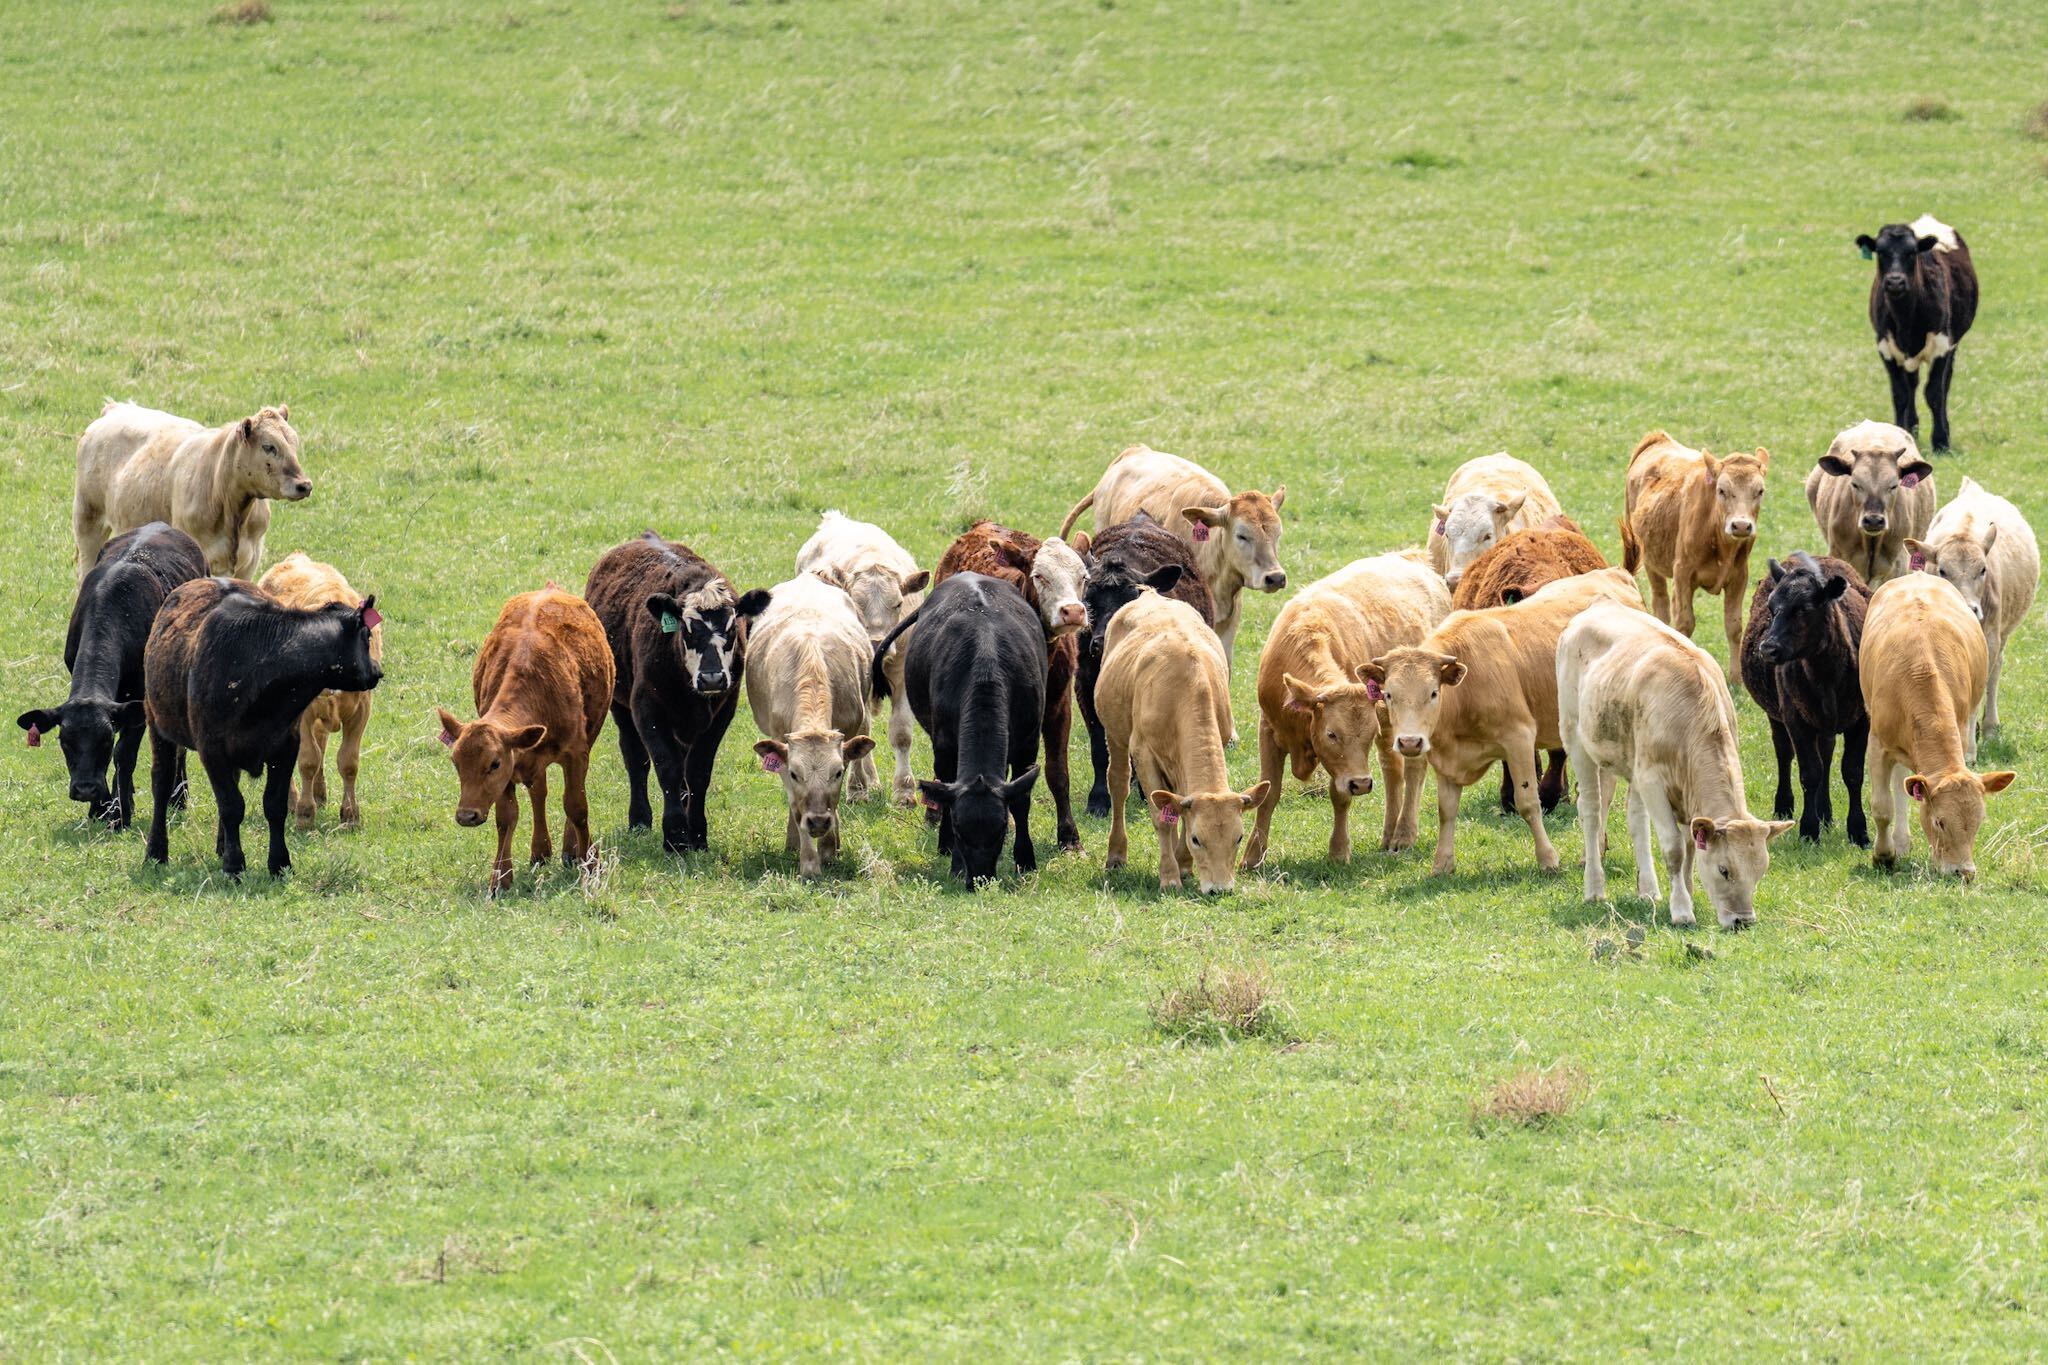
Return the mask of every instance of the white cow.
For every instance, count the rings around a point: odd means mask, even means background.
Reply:
[[[1433,521],[1425,543],[1431,564],[1454,590],[1466,566],[1510,533],[1540,525],[1561,513],[1561,507],[1541,473],[1523,461],[1501,452],[1467,461],[1454,471],[1446,486],[1442,502],[1433,507]]]
[[[1975,762],[1979,730],[1987,735],[1999,727],[1998,688],[2005,645],[2033,605],[2040,574],[2040,556],[2032,529],[2017,507],[1965,476],[1956,496],[1937,513],[1924,541],[1907,539],[1910,567],[1935,573],[1955,586],[1982,625],[1988,653],[1988,676],[1978,724],[1972,726],[1967,757]]]

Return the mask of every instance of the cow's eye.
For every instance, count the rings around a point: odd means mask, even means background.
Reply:
[[[266,454],[273,455],[277,453],[274,445],[269,443],[265,443],[263,449]]]
[[[1333,742],[1338,740],[1339,736],[1334,730],[1326,731],[1326,738]]]
[[[1190,842],[1191,846],[1198,849],[1202,847],[1201,840],[1197,837],[1190,835]]]
[[[493,760],[488,771],[493,772],[497,771],[501,765],[501,760]]]
[[[1732,875],[1730,869],[1727,865],[1721,865],[1718,870],[1721,877],[1725,880],[1732,879]]]
[[[1432,690],[1430,697],[1430,701],[1437,701],[1439,694],[1437,690]]]

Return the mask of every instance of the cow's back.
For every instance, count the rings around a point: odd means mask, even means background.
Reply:
[[[2002,639],[2009,637],[2030,610],[2038,590],[2040,562],[2037,540],[2023,513],[2007,499],[1984,488],[1968,477],[1964,479],[1955,497],[1937,511],[1924,539],[1936,548],[1953,535],[1967,535],[1981,545],[1989,528],[1997,527],[1996,538],[1986,555],[1996,587],[1997,607],[1995,622],[1988,620]]]
[[[67,669],[77,670],[83,654],[89,667],[113,668],[121,680],[119,697],[141,696],[143,653],[155,616],[170,592],[183,583],[205,575],[206,565],[195,541],[165,523],[154,522],[110,539],[82,583],[71,614],[64,658]]]
[[[1886,582],[1873,592],[1867,609],[1859,663],[1863,693],[1873,729],[1903,751],[1916,713],[1932,705],[1952,713],[1959,734],[1967,734],[1971,716],[1984,695],[1989,656],[1981,627],[1953,587],[1933,574],[1910,573]]]
[[[905,680],[912,711],[929,732],[949,727],[970,694],[1006,694],[1020,716],[1027,697],[1030,716],[1042,715],[1046,681],[1046,655],[1041,624],[1021,595],[1004,582],[964,571],[930,591],[905,651]]]
[[[312,559],[302,551],[297,551],[271,567],[258,584],[288,607],[311,609],[336,601],[359,607],[363,600],[334,565]],[[372,659],[382,663],[381,626],[371,628],[370,651]]]
[[[680,600],[714,581],[724,581],[723,575],[688,547],[650,532],[610,549],[596,561],[587,577],[584,600],[598,622],[613,663],[614,687],[618,704],[627,705],[637,666],[634,640],[640,617],[646,614],[646,601],[653,593],[666,593]]]
[[[933,587],[960,572],[974,572],[1009,583],[1035,603],[1030,577],[1030,566],[1041,544],[1038,538],[984,519],[975,523],[948,546],[933,573]]]
[[[1170,533],[1181,537],[1189,532],[1189,523],[1181,514],[1184,508],[1195,506],[1217,507],[1229,502],[1231,494],[1224,482],[1193,461],[1140,445],[1127,448],[1113,461],[1096,487],[1094,510],[1096,527],[1105,528],[1125,521],[1143,510]]]
[[[1112,525],[1093,536],[1089,552],[1098,564],[1118,559],[1135,579],[1173,563],[1182,569],[1181,577],[1165,595],[1193,607],[1205,623],[1213,627],[1215,619],[1215,601],[1188,541],[1170,532],[1153,517],[1135,517]]]
[[[819,527],[799,550],[795,566],[798,573],[807,573],[828,568],[850,575],[875,567],[883,567],[904,576],[916,572],[916,560],[891,535],[878,525],[855,520],[834,509],[824,513]]]
[[[254,588],[223,577],[203,577],[181,584],[168,595],[154,617],[144,653],[144,695],[148,723],[157,734],[187,749],[198,750],[204,737],[205,718],[198,710],[201,675],[207,656],[207,633],[218,607],[238,588]]]
[[[166,412],[126,402],[107,403],[100,417],[88,425],[80,438],[77,455],[81,492],[89,480],[103,492],[107,481],[147,445],[160,436],[169,435],[173,446],[185,436],[205,431],[200,423]]]
[[[1552,523],[1515,532],[1474,560],[1461,576],[1451,604],[1458,609],[1505,605],[1528,595],[1551,581],[1609,567],[1599,550],[1568,518],[1553,518]],[[1509,591],[1518,595],[1514,599],[1505,596]]]
[[[615,665],[602,623],[588,602],[553,586],[515,596],[506,603],[479,653],[473,672],[473,695],[478,715],[486,715],[501,698],[515,697],[527,714],[546,718],[552,748],[587,748],[600,732],[614,689]]]
[[[1231,732],[1227,662],[1213,630],[1186,604],[1146,588],[1111,621],[1102,674],[1097,687],[1097,707],[1111,728],[1127,732],[1140,744],[1170,759],[1178,753],[1183,740],[1206,729],[1214,729],[1218,749]]]
[[[1644,549],[1652,571],[1668,578],[1682,533],[1687,492],[1705,470],[1701,452],[1684,446],[1659,430],[1646,436],[1633,453],[1628,467],[1625,497],[1626,514],[1632,533]]]
[[[771,589],[770,605],[755,621],[749,632],[745,675],[749,704],[763,733],[783,737],[795,724],[807,655],[824,668],[834,728],[847,733],[865,713],[872,645],[850,599],[843,591],[806,572]]]

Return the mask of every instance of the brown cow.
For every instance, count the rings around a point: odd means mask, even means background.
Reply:
[[[565,864],[586,867],[595,856],[585,785],[593,745],[602,730],[614,688],[615,666],[602,624],[588,603],[550,582],[544,589],[510,598],[477,656],[472,681],[478,720],[466,724],[447,710],[437,708],[443,744],[448,747],[461,784],[454,820],[466,828],[483,824],[486,808],[495,807],[498,841],[489,884],[494,895],[510,887],[513,875],[510,844],[520,816],[514,786],[526,786],[534,820],[530,861],[537,866],[553,856],[546,815],[547,767],[559,763],[564,777]]]
[[[299,721],[298,779],[292,799],[298,829],[313,828],[318,807],[326,802],[324,763],[328,741],[338,731],[342,737],[337,762],[343,785],[340,816],[343,827],[355,828],[361,821],[356,791],[363,737],[371,714],[372,692],[329,689],[308,706]],[[358,607],[362,600],[335,567],[295,552],[266,572],[259,585],[288,606],[305,609],[336,601]],[[369,649],[372,660],[381,664],[381,626],[371,628]]]
[[[1764,449],[1721,457],[1681,445],[1660,429],[1645,435],[1632,452],[1627,471],[1626,514],[1620,524],[1624,567],[1632,574],[1643,567],[1650,581],[1652,614],[1690,639],[1696,623],[1692,600],[1696,590],[1723,596],[1724,635],[1729,646],[1723,672],[1731,687],[1739,686],[1740,644],[1744,628],[1749,555],[1755,543],[1770,454]]]
[[[1080,849],[1082,844],[1071,806],[1068,750],[1072,722],[1073,684],[1078,662],[1078,634],[1089,622],[1081,598],[1087,572],[1079,553],[1060,538],[1043,540],[984,519],[976,522],[947,548],[931,578],[932,587],[958,572],[975,572],[1010,583],[1021,591],[1040,621],[1048,640],[1048,675],[1042,728],[1044,776],[1055,803],[1058,842],[1063,849]]]

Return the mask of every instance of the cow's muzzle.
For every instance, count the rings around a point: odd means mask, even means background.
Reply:
[[[455,822],[460,826],[466,828],[476,827],[484,823],[485,815],[483,811],[471,808],[458,807],[455,813]]]
[[[836,823],[833,816],[826,814],[824,815],[805,815],[803,822],[804,830],[812,839],[820,839],[832,833]]]
[[[1417,735],[1402,735],[1396,737],[1394,744],[1397,751],[1404,756],[1414,756],[1424,754],[1428,748],[1427,736]]]
[[[1077,602],[1070,602],[1060,605],[1057,615],[1057,625],[1063,629],[1085,629],[1089,624],[1088,615],[1085,606]]]
[[[1338,783],[1339,787],[1347,796],[1358,796],[1369,794],[1373,789],[1373,779],[1368,775],[1343,778]]]
[[[694,681],[694,689],[701,697],[720,697],[729,690],[729,683],[723,675],[699,675]]]
[[[83,782],[73,781],[69,787],[69,798],[76,802],[99,804],[108,804],[111,800],[111,793],[105,786],[95,782]]]
[[[1287,581],[1287,574],[1282,570],[1276,569],[1265,574],[1260,586],[1264,592],[1273,592],[1285,588]]]
[[[1888,517],[1882,513],[1864,513],[1860,520],[1860,525],[1863,532],[1872,535],[1878,535],[1884,533],[1888,527]]]
[[[287,500],[294,501],[302,500],[310,495],[313,485],[310,479],[301,478],[289,484],[286,489],[285,496]]]
[[[1745,540],[1752,538],[1755,532],[1755,523],[1749,519],[1731,519],[1726,524],[1726,532],[1732,539]]]
[[[1909,287],[1909,282],[1906,276],[1902,274],[1886,274],[1883,279],[1883,288],[1888,295],[1900,295],[1906,293]]]

